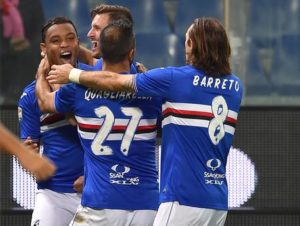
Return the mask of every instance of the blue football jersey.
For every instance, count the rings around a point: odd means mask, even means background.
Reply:
[[[142,96],[138,96],[133,93],[121,92],[110,92],[88,88],[75,84],[69,84],[64,86],[56,93],[55,100],[55,107],[58,112],[74,112],[78,123],[78,131],[81,142],[85,152],[85,184],[82,196],[82,205],[92,208],[120,209],[133,210],[149,209],[156,210],[158,207],[158,177],[156,168],[155,149],[156,134],[158,119],[161,114],[161,98],[155,98]]]
[[[213,77],[207,76],[201,71],[189,65],[181,67],[171,67],[151,70],[145,73],[137,74],[135,80],[136,91],[141,95],[152,96],[160,96],[164,98],[163,108],[162,133],[162,157],[160,193],[160,202],[166,202],[177,201],[181,204],[194,207],[227,210],[228,206],[228,189],[226,179],[226,164],[227,158],[232,142],[242,97],[242,83],[235,75],[228,75],[224,77]]]
[[[38,189],[49,189],[58,192],[71,193],[76,192],[73,188],[73,183],[78,177],[83,175],[83,153],[76,129],[76,127],[70,125],[64,114],[55,113],[53,114],[43,114],[39,109],[37,100],[35,94],[35,81],[34,81],[24,89],[23,93],[19,101],[18,107],[18,111],[20,131],[20,139],[25,140],[29,136],[36,142],[40,142],[42,153],[55,163],[57,170],[55,175],[46,181],[38,182]]]

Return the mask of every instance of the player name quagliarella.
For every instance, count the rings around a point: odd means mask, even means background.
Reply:
[[[98,99],[102,99],[121,100],[129,100],[136,99],[147,100],[151,100],[152,98],[153,97],[139,96],[138,96],[134,93],[122,91],[123,92],[114,92],[99,90],[88,88],[85,92],[85,100],[89,101],[91,100]]]
[[[193,84],[194,86],[198,86],[202,87],[219,89],[226,90],[234,90],[237,92],[239,91],[240,87],[238,80],[231,79],[227,79],[221,78],[223,79],[218,78],[210,77],[205,76],[201,77],[197,75],[194,75]]]

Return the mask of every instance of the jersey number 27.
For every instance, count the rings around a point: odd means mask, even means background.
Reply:
[[[112,111],[106,106],[103,106],[95,109],[95,114],[100,118],[106,117],[105,118],[102,125],[100,129],[96,135],[92,143],[91,148],[95,155],[112,155],[113,153],[112,149],[108,146],[102,146],[103,143],[107,138],[113,126],[115,121],[115,117]],[[120,150],[126,157],[128,154],[129,148],[132,141],[140,120],[143,114],[139,108],[131,107],[122,107],[121,110],[124,115],[131,117],[124,133],[121,144]]]

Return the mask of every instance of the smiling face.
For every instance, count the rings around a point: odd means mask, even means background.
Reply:
[[[90,39],[92,43],[92,47],[93,57],[98,58],[100,58],[102,55],[100,48],[99,42],[101,31],[108,25],[110,21],[110,17],[108,13],[103,13],[105,14],[97,14],[93,19],[91,26],[91,28],[86,36]]]
[[[41,49],[47,56],[50,66],[54,64],[63,64],[68,63],[74,66],[76,65],[77,58],[79,46],[79,41],[75,30],[73,26],[69,23],[63,23],[61,24],[55,24],[49,28],[46,32],[45,37],[45,42],[40,44]]]

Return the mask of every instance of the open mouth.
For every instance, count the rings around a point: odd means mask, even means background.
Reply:
[[[92,50],[95,51],[96,50],[98,46],[98,42],[96,41],[92,41]]]
[[[72,53],[68,51],[64,52],[63,51],[60,55],[60,58],[66,63],[71,63],[72,55]]]

